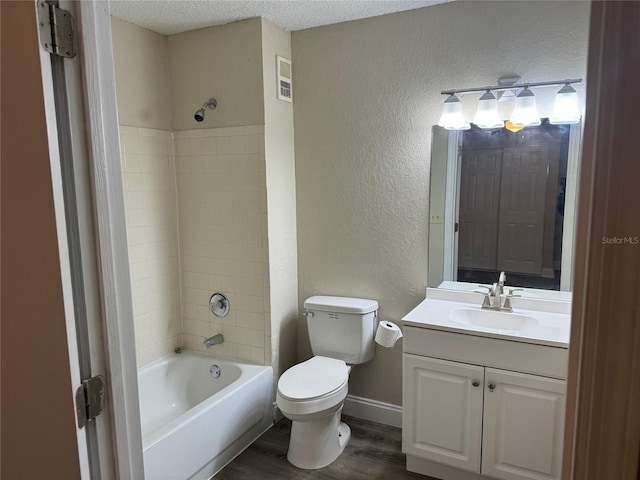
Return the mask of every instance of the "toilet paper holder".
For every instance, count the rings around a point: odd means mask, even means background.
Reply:
[[[393,348],[399,339],[403,337],[403,334],[399,326],[392,322],[381,320],[378,325],[375,335],[375,342],[384,347],[389,348]]]

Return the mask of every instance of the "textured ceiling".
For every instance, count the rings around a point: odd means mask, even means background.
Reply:
[[[292,31],[407,10],[410,10],[453,0],[110,0],[111,13],[116,17],[165,35],[256,17],[264,17],[281,27]]]

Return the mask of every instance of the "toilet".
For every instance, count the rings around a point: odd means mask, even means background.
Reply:
[[[348,378],[352,365],[364,363],[372,359],[374,352],[374,337],[377,324],[378,301],[365,299],[329,296],[313,296],[304,301],[310,342],[314,357],[290,368],[282,374],[278,382],[276,403],[283,415],[292,421],[289,448],[287,456],[290,463],[301,469],[317,469],[329,465],[342,453],[351,436],[350,428],[340,421],[342,409],[348,390]]]

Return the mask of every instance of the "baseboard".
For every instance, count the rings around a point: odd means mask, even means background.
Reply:
[[[399,428],[402,428],[402,407],[397,405],[391,404],[353,395],[347,395],[342,413],[346,415],[379,423]]]

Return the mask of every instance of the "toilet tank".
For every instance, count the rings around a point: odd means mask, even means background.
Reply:
[[[360,364],[372,359],[374,351],[374,339],[378,302],[374,300],[346,297],[324,296],[313,296],[304,301],[306,313],[309,337],[313,354],[342,360],[349,364]]]

